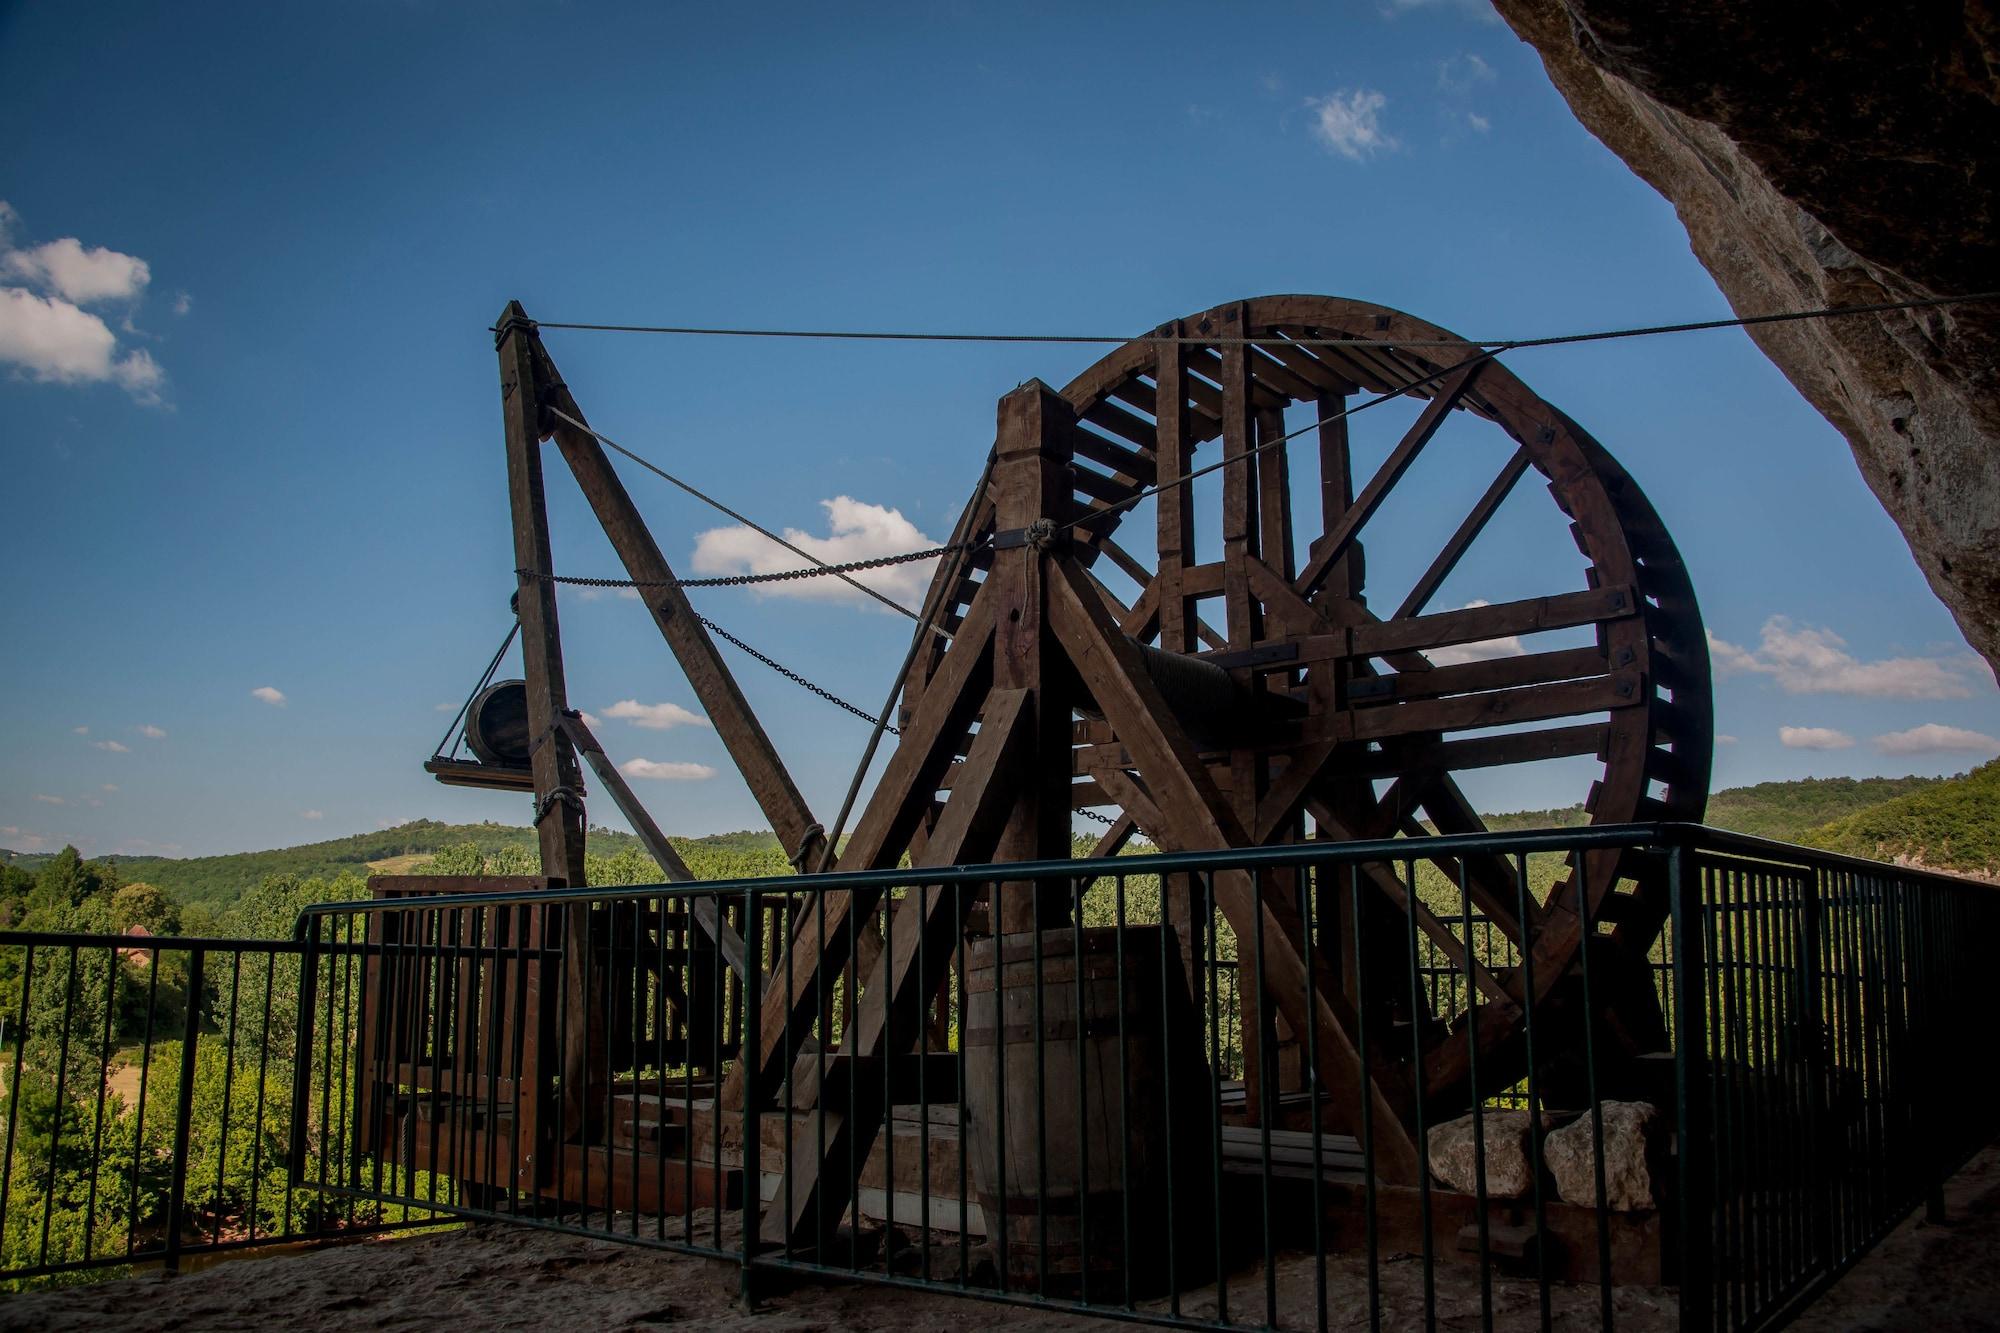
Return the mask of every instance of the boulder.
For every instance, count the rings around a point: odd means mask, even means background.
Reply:
[[[1534,49],[1580,122],[1674,205],[1695,253],[1740,315],[1962,295],[2000,287],[2000,9],[1990,5],[1859,5],[1830,10],[1718,0],[1494,0],[1501,17]],[[2000,306],[1988,304],[1763,325],[1749,335],[1845,439],[1864,478],[1903,533],[1926,577],[1977,651],[2000,666]]]
[[[1650,1103],[1607,1101],[1601,1102],[1604,1142],[1605,1204],[1613,1211],[1648,1211],[1658,1206],[1651,1164],[1650,1139],[1659,1113]],[[1595,1135],[1592,1117],[1588,1113],[1548,1135],[1544,1143],[1544,1161],[1556,1181],[1559,1197],[1566,1203],[1587,1207],[1598,1205],[1593,1151]]]
[[[1528,1132],[1531,1117],[1523,1110],[1487,1111],[1483,1117],[1486,1194],[1494,1198],[1518,1198],[1529,1192],[1533,1184]],[[1428,1130],[1430,1170],[1445,1187],[1468,1194],[1476,1192],[1478,1176],[1473,1116],[1469,1114]]]

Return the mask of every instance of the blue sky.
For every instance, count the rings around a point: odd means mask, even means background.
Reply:
[[[1727,314],[1667,205],[1575,123],[1526,47],[1474,5],[1271,3],[1218,22],[1213,7],[920,5],[869,10],[359,3],[348,5],[0,9],[5,249],[0,252],[0,847],[193,854],[301,842],[420,816],[526,822],[525,799],[439,788],[418,767],[504,630],[512,580],[491,321],[510,297],[547,320],[1127,332],[1243,295],[1300,290],[1374,299],[1480,338]],[[1718,786],[1805,775],[1960,771],[2000,749],[2000,702],[1836,436],[1739,332],[1516,354],[1513,369],[1600,437],[1649,491],[1687,556],[1720,653]],[[944,534],[980,466],[997,396],[1032,375],[1060,385],[1093,359],[1078,347],[706,342],[551,331],[547,342],[596,426],[768,522],[827,538],[841,496],[849,551]],[[710,729],[641,726],[695,700],[637,606],[615,597],[564,597],[572,702],[597,715],[614,756],[714,776],[638,783],[665,828],[694,834],[762,823]],[[904,646],[902,622],[849,604],[709,592],[697,604],[723,626],[872,709]],[[830,815],[867,729],[734,655],[731,659],[817,811]],[[627,473],[671,561],[692,573],[698,535],[722,521],[655,480]],[[564,476],[550,472],[559,568],[618,572]],[[1568,802],[1582,793],[1559,771],[1477,794],[1494,809]]]

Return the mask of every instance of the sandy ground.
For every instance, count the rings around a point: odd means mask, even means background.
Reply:
[[[0,1299],[0,1330],[209,1330],[490,1329],[558,1326],[576,1329],[632,1330],[685,1327],[770,1330],[895,1330],[1008,1327],[1043,1330],[1130,1328],[1129,1324],[945,1295],[761,1272],[758,1305],[750,1311],[738,1300],[739,1270],[731,1263],[522,1228],[477,1225],[452,1233],[363,1242],[294,1255],[238,1260],[176,1277],[156,1275]],[[1382,1264],[1384,1328],[1422,1328],[1421,1264],[1401,1255]],[[1436,1327],[1452,1330],[1480,1328],[1481,1296],[1476,1269],[1453,1266],[1438,1269]],[[1280,1328],[1312,1328],[1316,1322],[1312,1263],[1306,1258],[1280,1259],[1276,1276]],[[1359,1260],[1336,1258],[1328,1264],[1329,1326],[1366,1328],[1365,1267]],[[1673,1327],[1673,1297],[1655,1289],[1623,1289],[1616,1294],[1618,1326],[1641,1333]],[[1538,1296],[1532,1283],[1497,1279],[1493,1294],[1496,1328],[1531,1328],[1537,1324]],[[1596,1290],[1557,1288],[1553,1293],[1556,1329],[1588,1330],[1599,1325]],[[1246,1324],[1263,1322],[1263,1273],[1253,1269],[1230,1277],[1229,1314]],[[1183,1297],[1183,1313],[1201,1318],[1215,1309],[1212,1291]]]

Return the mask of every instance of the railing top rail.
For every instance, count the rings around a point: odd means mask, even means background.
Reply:
[[[1188,852],[1159,852],[1129,856],[996,863],[986,863],[602,887],[561,888],[522,892],[473,893],[315,904],[303,908],[295,932],[302,939],[309,920],[318,916],[525,904],[582,903],[643,897],[667,899],[737,893],[815,893],[863,888],[911,888],[943,884],[988,883],[995,879],[1040,880],[1258,869],[1264,867],[1423,860],[1434,855],[1555,852],[1647,846],[1661,843],[1659,824],[1625,824],[1556,829],[1444,835],[1418,840],[1405,838],[1344,842],[1319,842]]]
[[[1822,867],[1833,866],[1874,873],[1891,871],[1898,875],[1951,887],[1992,891],[2000,889],[2000,885],[1968,876],[1875,860],[1687,822],[1655,825],[1663,841],[1677,842],[1697,850],[1727,852],[1767,860]]]

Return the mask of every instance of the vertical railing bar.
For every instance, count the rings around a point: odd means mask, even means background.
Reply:
[[[1611,1260],[1602,1109],[1597,1076],[1596,1029],[1598,1017],[1593,994],[1591,956],[1595,952],[1596,936],[1592,919],[1588,878],[1578,881],[1577,904],[1583,946],[1580,951],[1586,1078],[1593,1138],[1593,1174],[1597,1212],[1595,1220],[1599,1267],[1600,1320],[1602,1329],[1611,1330],[1615,1325]]]
[[[157,1003],[160,951],[156,943],[150,950],[145,1029],[142,1044],[140,1083],[135,1118],[132,1153],[135,1161],[139,1159],[143,1150],[143,1135]],[[137,1250],[136,1220],[139,1215],[138,1200],[139,1180],[136,1171],[133,1176],[128,1216],[127,1256],[132,1256]],[[287,1199],[287,1231],[289,1231],[290,1177],[288,1172]]]
[[[1315,1327],[1322,1333],[1329,1327],[1326,1273],[1327,1250],[1324,1233],[1324,1127],[1321,1104],[1323,1083],[1317,1040],[1318,1013],[1317,972],[1318,945],[1312,904],[1321,885],[1315,872],[1302,867],[1297,873],[1298,909],[1305,955],[1307,1080],[1311,1126],[1312,1178],[1311,1196],[1315,1300]],[[1366,1087],[1359,1089],[1365,1099],[1368,1094]]]
[[[1536,982],[1534,977],[1535,917],[1530,906],[1530,884],[1527,853],[1516,853],[1517,916],[1522,934],[1519,949],[1524,1004],[1523,1027],[1527,1074],[1528,1145],[1533,1181],[1533,1206],[1539,1326],[1545,1332],[1551,1328],[1552,1302],[1544,1177],[1545,1134],[1542,1113],[1535,1015]]]
[[[1411,1068],[1418,1072],[1413,1082],[1419,1182],[1419,1203],[1425,1327],[1427,1331],[1436,1329],[1436,1311],[1434,1223],[1429,1162],[1429,1127],[1426,1116],[1422,1042],[1425,1020],[1431,1011],[1426,1007],[1419,952],[1417,913],[1420,900],[1414,858],[1403,859],[1403,882],[1408,906],[1405,913],[1410,989]]]
[[[761,1198],[761,1144],[760,1099],[755,1079],[744,1079],[744,1177],[741,1236],[742,1260],[740,1298],[748,1309],[753,1299],[753,1267],[757,1244]],[[743,998],[742,1027],[737,1059],[748,1070],[760,1060],[762,984],[762,915],[758,889],[753,885],[744,890],[744,951],[746,964],[741,984]],[[893,1178],[889,1183],[893,1200]]]
[[[1481,1304],[1481,1328],[1490,1333],[1493,1327],[1493,1301],[1485,1143],[1484,1107],[1480,1091],[1478,1059],[1479,1038],[1478,1013],[1480,1006],[1473,969],[1480,965],[1473,941],[1472,905],[1466,875],[1466,858],[1460,857],[1456,867],[1467,964],[1464,979],[1467,1010],[1466,1039],[1468,1058],[1468,1095],[1472,1107],[1476,1220]]]
[[[46,1268],[54,1207],[53,1201],[57,1174],[56,1164],[60,1159],[60,1141],[66,1103],[67,1063],[74,1012],[80,986],[79,971],[79,946],[73,943],[68,946],[60,1031],[54,1104],[56,1113],[52,1116],[41,1224],[40,1248],[37,1266]],[[178,1247],[169,1241],[170,1260],[177,1257]],[[177,1177],[182,1168],[184,1153],[176,1162],[174,1169]],[[155,969],[158,964],[159,951],[156,945],[153,953]],[[17,1089],[10,1089],[10,1099],[18,1094]]]
[[[202,990],[206,949],[197,946],[190,951],[187,984],[187,1008],[180,1055],[179,1085],[176,1091],[176,1112],[167,1215],[165,1269],[169,1272],[179,1272],[185,1217],[185,1200],[192,1107],[199,1028],[199,996]],[[46,1248],[46,1215],[44,1244]]]
[[[249,1219],[249,1236],[255,1239],[260,1215],[258,1209],[264,1136],[262,1129],[267,1099],[271,1004],[275,980],[276,950],[266,953],[267,964],[260,1030],[257,1105],[254,1122],[260,1129],[253,1137],[253,1151],[250,1184]]]
[[[87,1199],[84,1214],[84,1258],[87,1263],[92,1259],[97,1226],[96,1208],[105,1119],[105,1109],[111,1064],[117,982],[119,974],[120,959],[115,945],[107,947],[104,1025],[100,1045],[100,1076],[97,1081],[93,1122],[93,1142]],[[218,1194],[220,1190],[220,1163],[227,1155],[226,1119],[223,1151],[218,1154]],[[10,1105],[16,1100],[11,1091],[19,1087],[18,1079],[8,1084]],[[0,1206],[0,1225],[4,1225],[5,1215],[4,1206]],[[225,1115],[228,1100],[225,1093]]]

